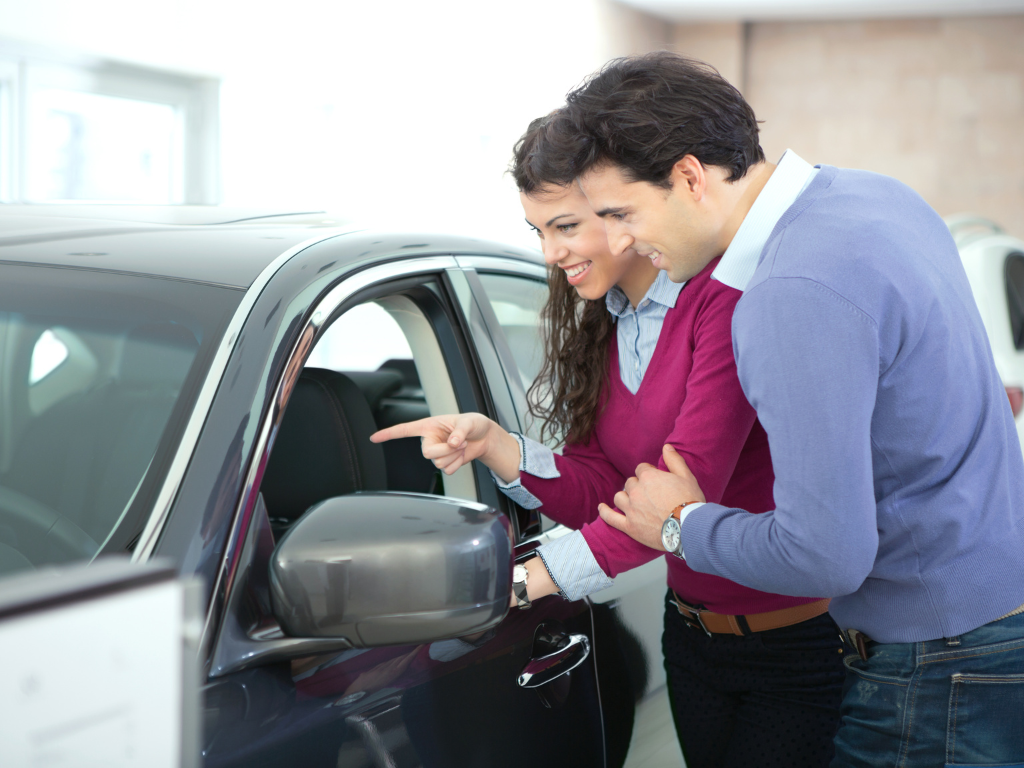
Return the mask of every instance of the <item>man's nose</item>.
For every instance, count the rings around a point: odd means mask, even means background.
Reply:
[[[606,220],[605,224],[609,244],[609,248],[613,256],[619,256],[634,244],[635,240],[625,229],[622,225],[612,222]]]
[[[542,252],[544,257],[545,263],[552,266],[565,259],[568,255],[568,248],[563,245],[555,244],[546,239],[542,241]]]

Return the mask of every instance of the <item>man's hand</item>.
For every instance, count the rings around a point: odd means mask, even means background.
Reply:
[[[623,490],[615,495],[614,501],[619,512],[604,504],[599,504],[599,514],[604,521],[642,543],[662,551],[661,534],[662,525],[675,507],[690,501],[705,501],[704,496],[683,458],[670,445],[664,445],[663,456],[669,471],[665,473],[646,463],[637,466],[636,476],[628,479]]]
[[[477,413],[438,416],[400,424],[381,430],[371,435],[370,440],[377,443],[399,438],[420,437],[422,454],[447,475],[451,475],[462,466],[476,459],[480,459],[507,483],[517,479],[520,457],[519,444],[513,437],[490,419]]]

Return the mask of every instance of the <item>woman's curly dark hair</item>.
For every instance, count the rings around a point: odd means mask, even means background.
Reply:
[[[615,328],[614,318],[606,308],[604,299],[586,300],[569,284],[559,267],[551,266],[548,275],[549,297],[541,312],[541,331],[544,345],[543,364],[527,395],[530,415],[542,422],[541,437],[572,443],[584,443],[589,439],[603,407],[603,394],[608,381],[609,343]],[[574,183],[577,176],[574,166],[581,149],[576,145],[578,133],[567,124],[560,110],[533,121],[515,146],[510,171],[522,193],[540,198]]]

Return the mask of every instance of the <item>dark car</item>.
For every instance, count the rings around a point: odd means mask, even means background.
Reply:
[[[0,574],[128,552],[137,562],[162,557],[203,583],[206,608],[199,650],[203,677],[202,750],[206,766],[615,766],[625,762],[638,701],[664,690],[659,648],[664,574],[661,562],[625,575],[593,600],[542,599],[526,611],[507,609],[512,563],[566,530],[506,499],[477,462],[446,477],[421,457],[417,439],[374,445],[367,438],[376,429],[432,414],[479,410],[511,429],[537,434],[525,408],[525,392],[540,366],[539,310],[548,292],[538,254],[470,238],[350,230],[322,214],[262,216],[217,210],[23,207],[0,208]]]

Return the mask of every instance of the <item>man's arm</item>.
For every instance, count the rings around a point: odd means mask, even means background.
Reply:
[[[697,508],[682,521],[682,548],[690,568],[730,579],[753,588],[787,595],[832,597],[854,592],[872,570],[878,545],[870,430],[879,374],[878,336],[875,321],[843,298],[812,280],[774,277],[752,289],[737,308],[733,329],[740,382],[768,435],[776,478],[774,488],[776,510],[757,515],[708,503]],[[693,480],[648,469],[615,498],[627,517],[603,508],[602,517],[641,541],[651,541],[671,508],[659,502],[668,490],[693,496]]]

